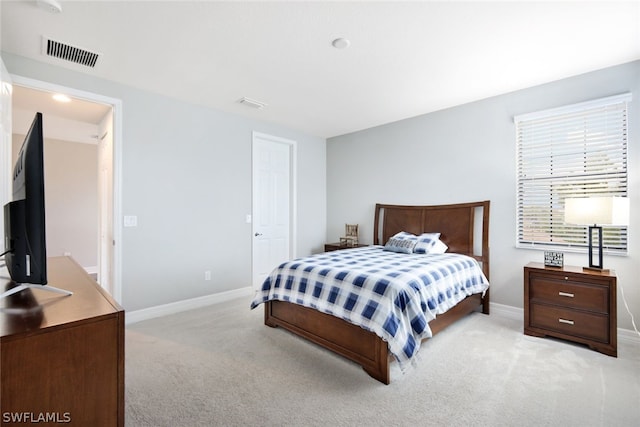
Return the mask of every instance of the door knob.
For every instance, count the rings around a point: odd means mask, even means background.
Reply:
[[[253,235],[257,237],[258,236],[262,236],[262,233],[257,232]]]

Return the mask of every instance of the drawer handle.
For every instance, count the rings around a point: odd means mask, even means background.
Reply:
[[[573,293],[569,293],[560,291],[558,294],[560,295],[558,296],[568,297],[573,298],[574,296],[574,294]]]
[[[558,320],[560,324],[561,323],[570,325],[574,325],[574,321],[570,320],[566,320],[566,319],[559,318]]]

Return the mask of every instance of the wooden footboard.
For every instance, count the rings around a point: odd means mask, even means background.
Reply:
[[[265,305],[265,324],[272,327],[281,327],[309,340],[342,356],[360,365],[372,377],[385,384],[390,384],[389,356],[387,343],[375,334],[341,319],[300,305],[281,301],[267,301]],[[483,298],[479,293],[468,297],[450,310],[428,323],[434,335],[461,318],[483,306]]]

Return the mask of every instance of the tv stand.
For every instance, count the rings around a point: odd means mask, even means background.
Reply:
[[[4,417],[23,414],[51,417],[64,425],[102,427],[124,427],[125,361],[124,352],[125,340],[124,325],[125,311],[92,278],[87,272],[70,257],[47,258],[48,277],[52,283],[63,283],[68,290],[73,292],[73,298],[59,297],[54,298],[32,289],[47,289],[48,285],[28,288],[0,300],[0,411]],[[10,285],[10,278],[0,277],[0,292]],[[52,418],[47,418],[46,425],[53,425]]]
[[[0,299],[2,299],[19,292],[28,289],[38,289],[50,292],[61,294],[67,296],[73,295],[73,292],[66,290],[47,285],[25,284],[17,284],[19,285],[6,291],[0,295]]]

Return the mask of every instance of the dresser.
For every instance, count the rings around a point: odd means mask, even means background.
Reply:
[[[549,336],[584,344],[597,351],[617,358],[617,322],[616,289],[617,280],[613,271],[600,272],[584,270],[580,267],[565,266],[561,267],[546,267],[541,263],[530,263],[524,267],[524,334],[539,337]]]
[[[70,257],[56,257],[47,259],[49,285],[73,292],[70,297],[37,289],[28,289],[0,300],[0,373],[2,378],[0,396],[2,423],[50,425],[93,426],[124,426],[124,310]],[[3,292],[10,285],[4,269],[0,283]]]

